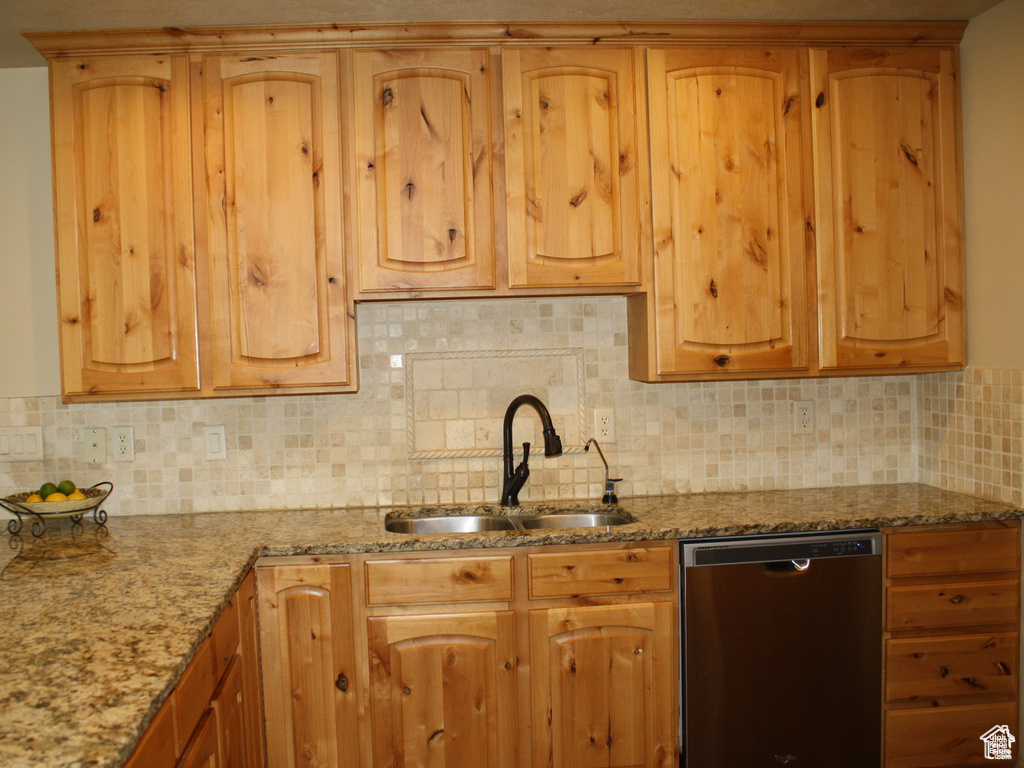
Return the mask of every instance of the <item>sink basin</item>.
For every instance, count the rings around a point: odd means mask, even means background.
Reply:
[[[516,530],[517,526],[510,518],[500,515],[453,515],[451,516],[433,516],[398,518],[386,521],[385,526],[388,531],[398,533],[421,534],[444,533],[467,533],[491,531]]]
[[[583,513],[545,514],[522,517],[520,523],[524,529],[584,527],[590,528],[607,527],[624,524],[630,521],[620,515],[613,513]]]

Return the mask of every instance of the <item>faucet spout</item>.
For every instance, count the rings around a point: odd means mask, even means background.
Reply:
[[[517,397],[511,402],[506,411],[503,424],[503,484],[501,500],[501,506],[515,506],[519,505],[518,494],[529,475],[528,461],[529,453],[529,444],[524,444],[524,458],[518,469],[514,469],[512,424],[517,411],[523,405],[530,405],[537,411],[542,423],[544,442],[544,456],[554,457],[562,454],[561,440],[554,428],[548,409],[536,396],[525,394]]]

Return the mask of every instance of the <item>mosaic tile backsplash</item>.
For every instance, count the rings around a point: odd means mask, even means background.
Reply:
[[[563,457],[543,458],[537,415],[527,406],[515,419],[514,443],[533,442],[530,479],[520,499],[600,498],[604,472],[596,453],[583,453],[595,407],[614,409],[617,441],[602,445],[622,495],[813,487],[918,481],[1021,504],[1021,372],[972,371],[962,374],[648,385],[628,380],[625,300],[619,297],[391,303],[358,306],[361,390],[358,394],[64,405],[57,397],[0,399],[0,426],[42,426],[46,461],[0,464],[0,492],[36,487],[42,479],[70,477],[82,486],[109,479],[117,488],[106,510],[119,514],[497,501],[501,483],[501,424],[508,402],[523,391],[537,394],[547,405],[566,448]],[[88,466],[81,458],[85,428],[133,426],[135,462]],[[225,426],[228,459],[207,462],[203,448],[203,426]],[[816,431],[810,435],[793,435],[793,402],[814,401]]]

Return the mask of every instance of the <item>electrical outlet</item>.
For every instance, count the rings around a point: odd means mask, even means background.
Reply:
[[[83,459],[90,464],[104,464],[107,460],[106,428],[85,428],[83,434]]]
[[[798,401],[794,403],[793,420],[794,418],[793,429],[794,434],[799,435],[813,434],[815,430],[814,423],[814,405],[813,401]]]
[[[616,441],[615,417],[613,409],[595,409],[593,412],[593,437],[600,443],[612,443]]]
[[[134,461],[135,455],[133,429],[131,426],[112,427],[113,461],[118,462],[129,462]]]

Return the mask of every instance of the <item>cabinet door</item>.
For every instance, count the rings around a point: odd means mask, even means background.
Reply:
[[[341,224],[340,108],[337,55],[331,52],[258,56],[206,56],[203,62],[205,92],[208,258],[210,267],[213,370],[214,390],[347,385],[353,381],[349,358],[352,330],[347,305]]]
[[[637,110],[640,90],[634,49],[626,48],[592,48],[550,49],[511,48],[502,50],[505,129],[509,279],[511,287],[634,285],[640,283],[640,223],[647,216],[640,180],[640,134]]]
[[[242,683],[246,764],[248,768],[262,768],[266,765],[262,689],[260,670],[258,613],[255,573],[251,570],[239,587],[235,600],[238,607],[239,628],[240,632],[239,647]]]
[[[353,56],[354,99],[353,126],[355,149],[356,208],[352,219],[357,232],[360,291],[494,288],[494,254],[491,172],[490,88],[488,51],[484,49],[416,50],[358,51]]]
[[[716,49],[684,48],[648,50],[652,191],[655,252],[654,312],[658,374],[781,371],[808,368],[807,257],[803,229],[801,98],[798,53],[795,49]]]
[[[432,766],[438,768],[511,768],[517,764],[516,739],[516,661],[514,619],[512,611],[439,615],[373,617],[368,620],[374,743],[374,766]]]
[[[853,49],[811,50],[812,117],[817,227],[820,356],[822,369],[926,367],[958,367],[964,363],[962,269],[954,55],[952,50]]]
[[[199,387],[188,70],[187,57],[163,55],[55,60],[51,70],[54,198],[60,322],[62,384],[65,397],[77,400],[89,395],[196,391]]]
[[[243,693],[242,688],[241,659],[236,655],[231,662],[211,701],[211,706],[216,710],[219,768],[245,768],[249,765],[246,755],[246,744]]]
[[[617,606],[543,609],[530,611],[533,742],[533,765],[560,768],[591,766],[671,766],[678,757],[676,733],[678,726],[676,634],[671,603],[646,603]]]
[[[257,568],[259,599],[268,764],[278,768],[318,765],[354,768],[359,765],[358,702],[353,642],[351,577],[349,564],[285,566]]]
[[[177,764],[177,768],[223,768],[218,751],[218,723],[216,711],[212,708],[207,708],[204,714]]]

